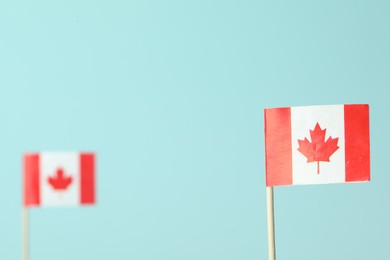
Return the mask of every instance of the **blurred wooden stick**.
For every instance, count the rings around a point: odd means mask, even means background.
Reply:
[[[274,212],[273,191],[273,187],[266,187],[267,193],[267,211],[268,231],[268,244],[269,260],[276,260],[275,249],[275,242],[274,221]]]

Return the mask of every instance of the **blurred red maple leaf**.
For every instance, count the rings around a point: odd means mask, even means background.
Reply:
[[[72,177],[70,176],[64,176],[64,172],[62,168],[58,168],[54,177],[49,177],[48,180],[49,184],[56,190],[66,190],[69,185],[70,185],[72,181]]]
[[[335,151],[339,149],[338,145],[338,138],[329,137],[326,142],[325,139],[326,129],[321,129],[320,125],[317,123],[314,130],[310,130],[311,142],[305,137],[304,141],[298,139],[299,146],[298,151],[302,153],[307,159],[307,163],[313,162],[317,162],[317,174],[320,174],[319,165],[320,161],[326,162],[330,162],[330,157]]]

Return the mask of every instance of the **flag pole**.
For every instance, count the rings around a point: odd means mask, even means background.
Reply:
[[[268,244],[269,260],[276,260],[275,247],[275,242],[274,221],[274,212],[273,191],[273,187],[266,187],[267,197],[267,211],[268,231]]]
[[[25,206],[23,206],[22,209],[22,260],[29,260],[29,208]]]

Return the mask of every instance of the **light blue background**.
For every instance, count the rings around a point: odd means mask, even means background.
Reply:
[[[267,259],[267,237],[263,121],[263,108],[270,107],[322,104],[370,103],[372,182],[363,184],[287,187],[275,189],[276,242],[278,259],[338,260],[353,259],[389,259],[390,209],[389,117],[390,53],[390,5],[388,1],[226,1],[219,0],[163,1],[79,1],[12,1],[0,2],[0,159],[0,259],[21,259],[21,157],[25,151],[58,150],[92,150],[98,153],[98,204],[92,208],[31,209],[31,260],[96,260],[119,259],[152,260],[250,260]]]

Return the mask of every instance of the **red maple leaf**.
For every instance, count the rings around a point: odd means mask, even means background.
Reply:
[[[49,177],[48,180],[49,184],[56,190],[66,190],[69,185],[70,185],[72,181],[72,177],[70,176],[65,177],[64,174],[64,172],[62,168],[58,168],[55,175],[53,177]]]
[[[307,163],[313,162],[317,162],[317,174],[321,173],[320,172],[319,167],[319,161],[328,162],[330,157],[339,147],[337,146],[338,142],[338,138],[334,138],[330,137],[325,141],[326,128],[322,130],[319,124],[317,123],[314,130],[310,130],[311,142],[305,137],[304,141],[298,139],[299,146],[298,151],[302,153],[307,159]]]

